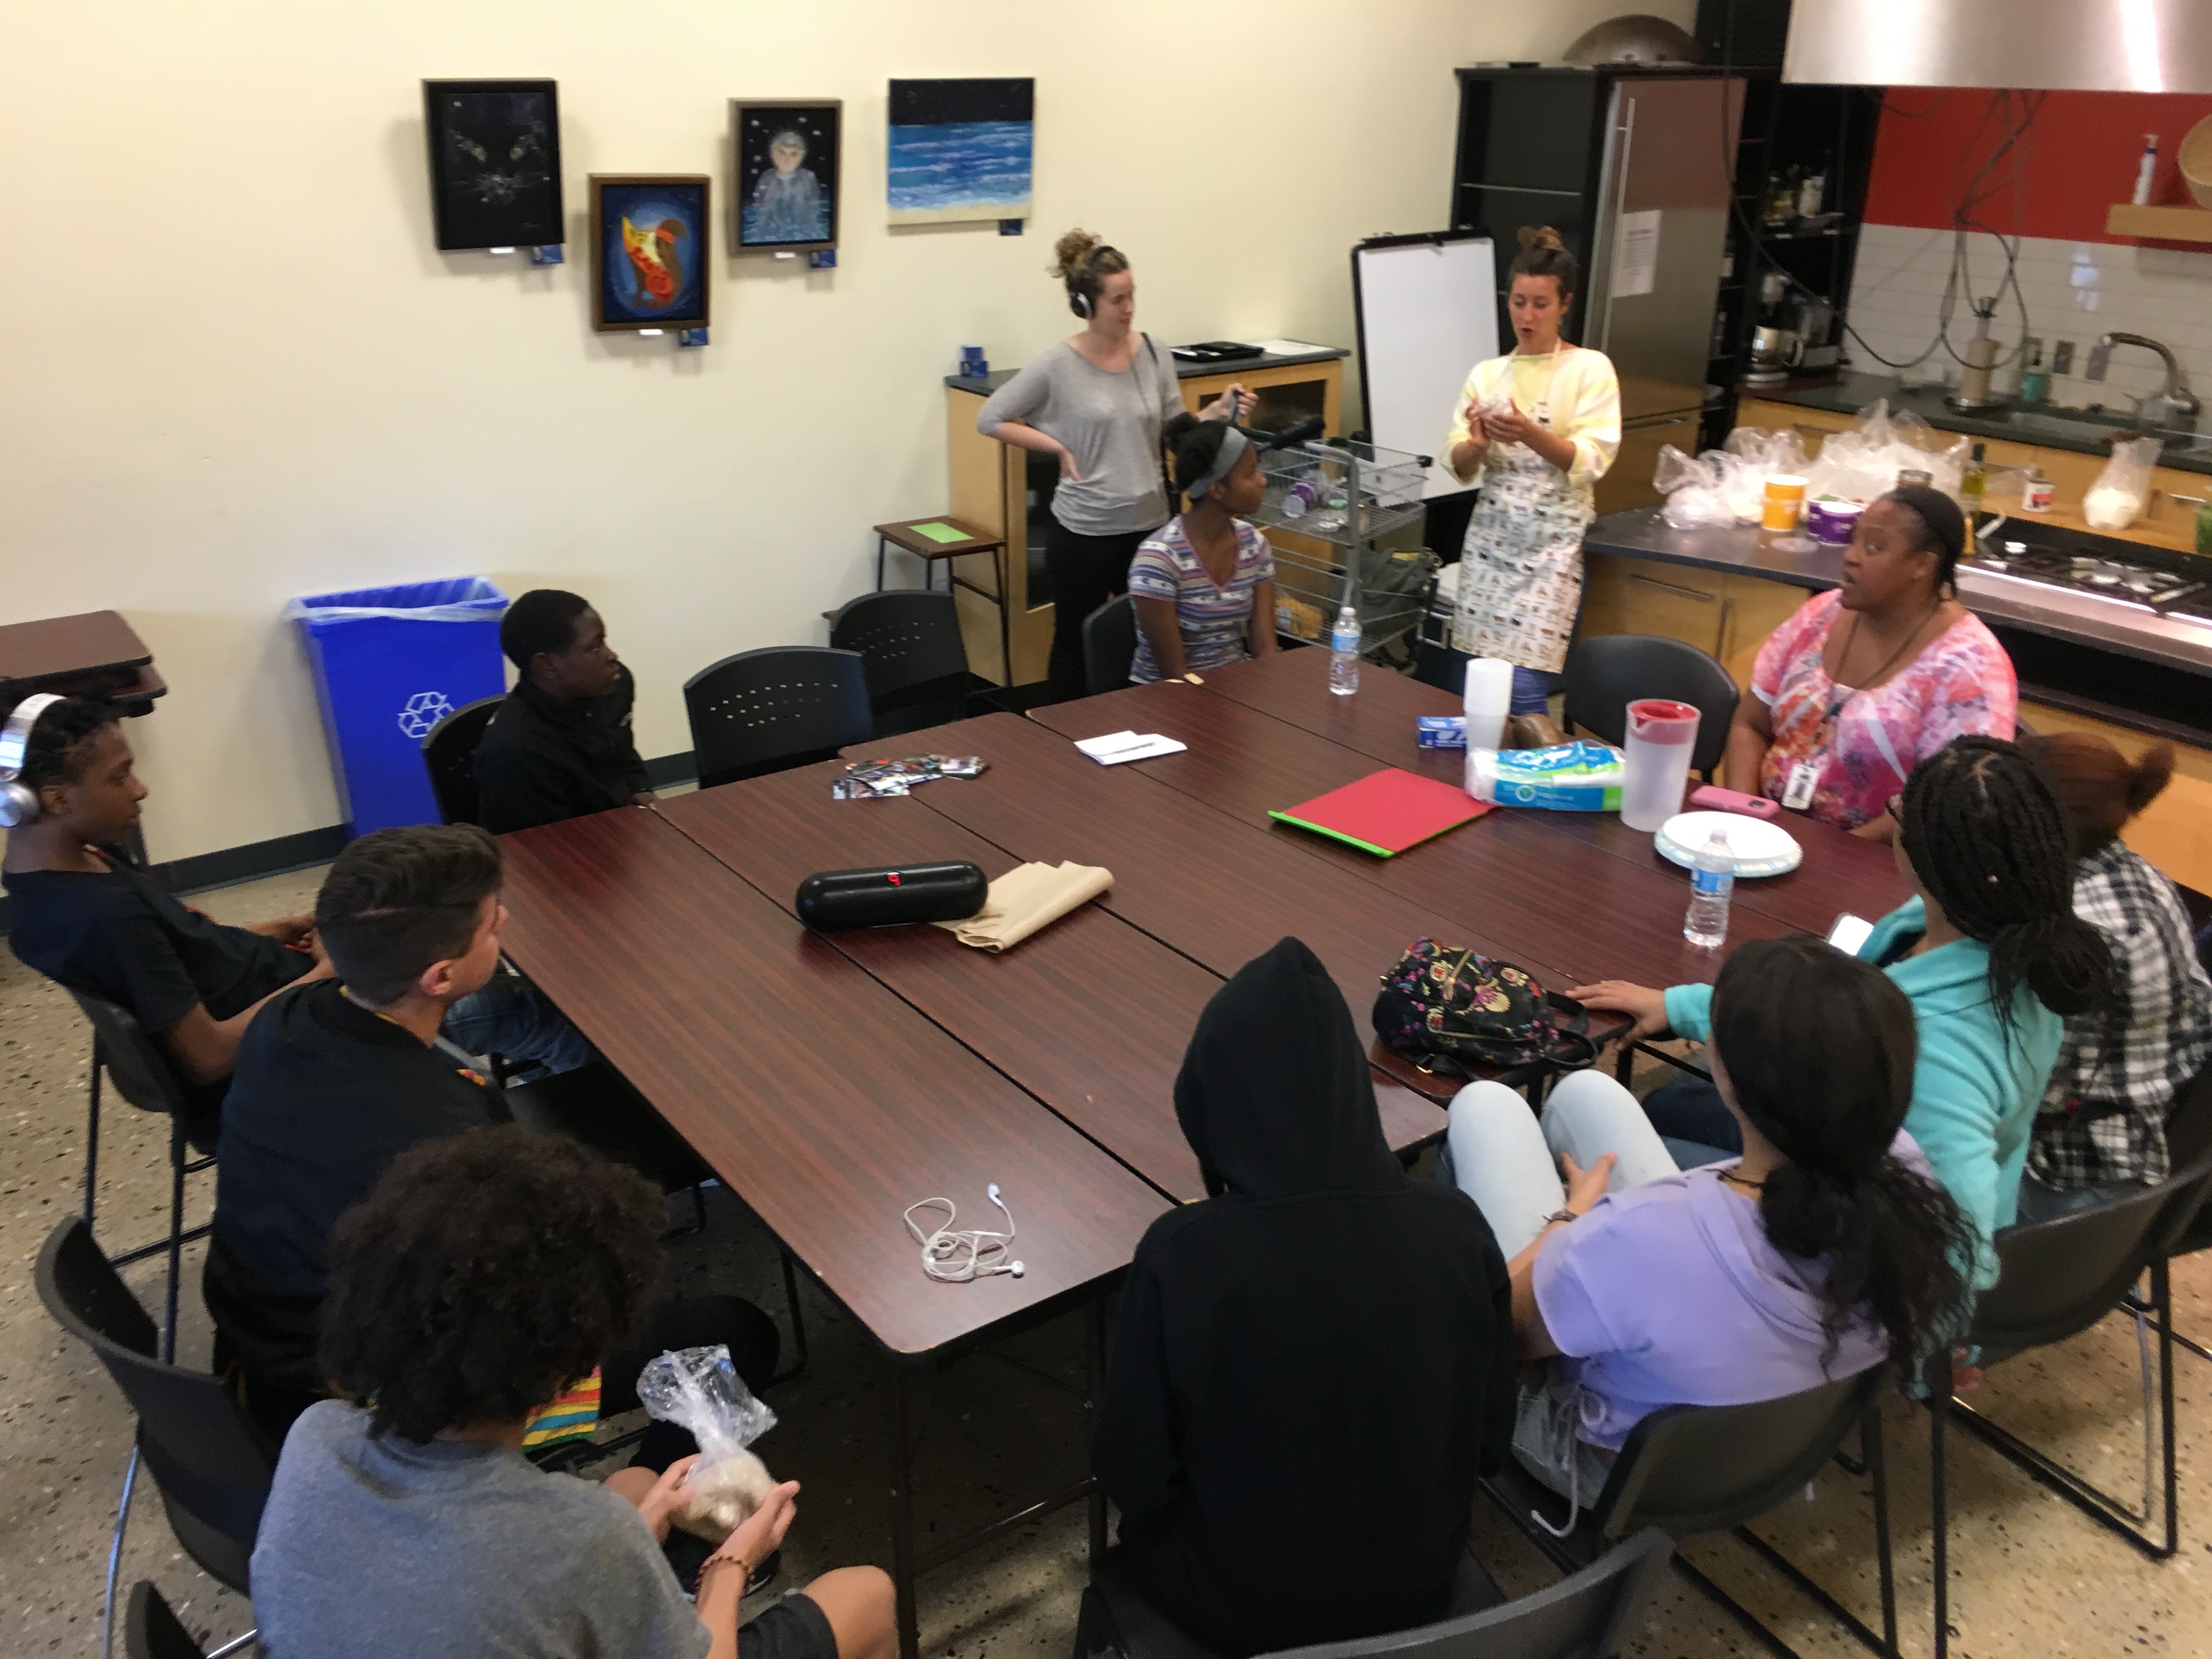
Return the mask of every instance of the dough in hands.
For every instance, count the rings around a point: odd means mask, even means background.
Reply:
[[[678,1489],[682,1502],[672,1517],[683,1529],[718,1545],[759,1508],[775,1485],[762,1461],[749,1449],[739,1449],[709,1465],[696,1466]]]

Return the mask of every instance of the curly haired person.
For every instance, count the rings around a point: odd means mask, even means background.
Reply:
[[[599,1485],[538,1469],[519,1449],[530,1416],[607,1358],[638,1326],[662,1268],[660,1195],[650,1183],[573,1142],[499,1125],[428,1144],[404,1155],[335,1231],[321,1354],[344,1397],[312,1406],[285,1441],[251,1566],[261,1648],[272,1659],[467,1659],[493,1652],[552,1659],[731,1659],[742,1648],[748,1659],[888,1659],[895,1646],[891,1582],[874,1567],[834,1569],[738,1625],[746,1582],[793,1523],[799,1483],[787,1480],[714,1553],[689,1603],[659,1547],[690,1459],[657,1475],[630,1468]]]

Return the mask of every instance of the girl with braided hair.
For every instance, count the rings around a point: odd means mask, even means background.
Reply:
[[[1975,1286],[1985,1289],[1997,1276],[1992,1236],[2014,1223],[2032,1127],[2059,1050],[2066,1018],[2104,1008],[2111,994],[2113,960],[2102,934],[2073,912],[2074,858],[2064,815],[2047,781],[2021,750],[2004,739],[1968,734],[1919,763],[1886,810],[1899,826],[1893,855],[1914,896],[1878,923],[1856,954],[1883,968],[1912,1002],[1920,1047],[1906,1127],[1972,1224],[1978,1239]],[[1616,981],[1571,991],[1589,1006],[1632,1013],[1632,1040],[1666,1029],[1700,1041],[1711,1035],[1711,987],[1680,984],[1663,992]],[[1686,1144],[1676,1155],[1720,1157],[1741,1142],[1731,1121],[1717,1109],[1710,1085],[1688,1078],[1655,1091],[1644,1106],[1661,1134]]]

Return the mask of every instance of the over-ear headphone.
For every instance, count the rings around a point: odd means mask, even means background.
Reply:
[[[1102,243],[1092,249],[1066,280],[1070,307],[1074,315],[1087,321],[1094,315],[1095,295],[1100,283],[1095,267],[1105,255],[1119,253],[1115,248]]]
[[[23,699],[12,712],[0,732],[0,828],[12,829],[28,823],[39,815],[40,805],[36,793],[18,781],[22,769],[32,729],[46,708],[65,699],[55,694],[37,694]]]

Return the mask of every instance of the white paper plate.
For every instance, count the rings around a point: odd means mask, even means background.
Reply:
[[[1655,835],[1655,848],[1663,857],[1683,867],[1689,868],[1717,826],[1724,832],[1737,860],[1736,874],[1739,878],[1761,878],[1780,874],[1797,867],[1803,855],[1801,845],[1777,823],[1735,813],[1702,811],[1680,814],[1667,821]]]

